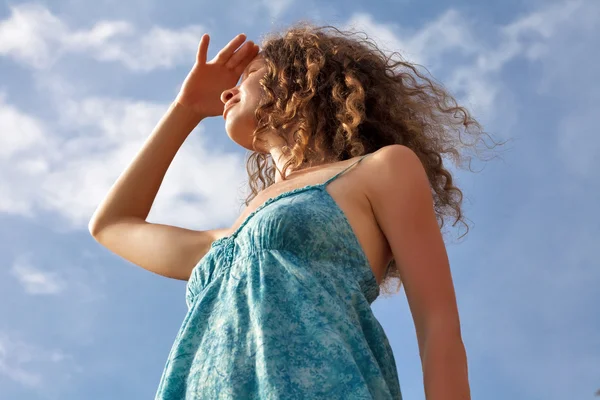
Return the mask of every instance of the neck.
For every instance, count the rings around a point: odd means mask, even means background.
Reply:
[[[289,161],[291,157],[291,153],[284,151],[286,144],[283,138],[275,134],[265,134],[266,143],[264,147],[264,151],[270,153],[271,156],[276,168],[275,179],[275,184],[284,180],[283,169],[285,163]],[[308,166],[298,170],[294,170],[292,166],[288,168],[285,175],[285,179],[289,179],[292,174],[296,175],[303,172],[307,172],[322,165],[329,163],[327,161],[319,164],[310,163]]]

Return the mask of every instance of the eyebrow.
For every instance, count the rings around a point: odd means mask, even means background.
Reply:
[[[255,59],[251,61],[246,67],[244,71],[244,74],[249,70],[252,65],[259,61],[259,59]]]

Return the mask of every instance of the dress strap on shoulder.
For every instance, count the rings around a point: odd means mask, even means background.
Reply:
[[[372,153],[368,153],[360,157],[357,161],[353,163],[349,166],[338,173],[336,174],[325,182],[323,185],[326,186],[331,182],[338,178],[340,176],[348,170],[357,164],[361,161],[367,156]]]

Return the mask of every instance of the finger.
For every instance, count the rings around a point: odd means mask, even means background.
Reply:
[[[197,56],[197,60],[199,64],[205,64],[207,59],[207,53],[209,45],[210,38],[208,34],[204,34],[201,39],[199,45]]]
[[[229,69],[234,70],[238,64],[246,58],[249,52],[253,48],[254,44],[252,41],[247,41],[233,54],[225,64],[225,67]]]
[[[246,39],[246,34],[239,34],[234,38],[219,52],[215,58],[215,62],[225,62],[232,56],[235,51]]]

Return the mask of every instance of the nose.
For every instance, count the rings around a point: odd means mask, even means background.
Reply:
[[[221,94],[220,98],[223,103],[224,104],[234,96],[238,91],[237,87],[234,87],[234,88],[226,90]]]

